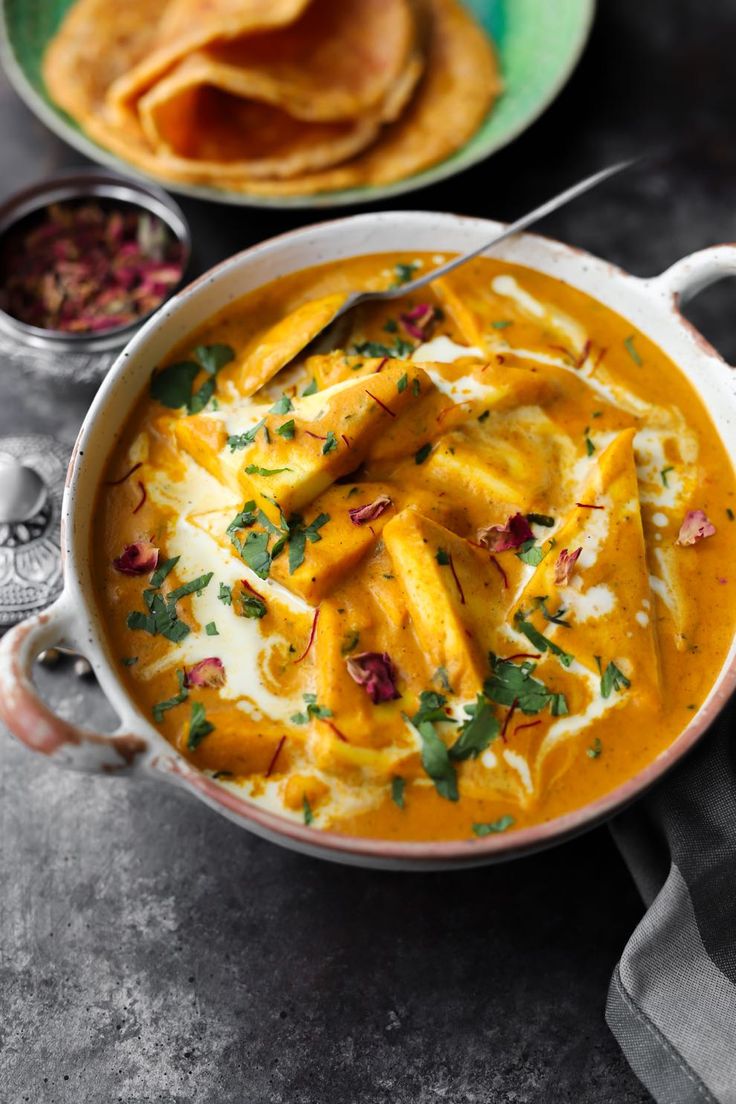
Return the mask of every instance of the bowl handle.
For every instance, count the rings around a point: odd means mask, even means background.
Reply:
[[[105,773],[130,771],[136,767],[138,758],[148,749],[147,743],[140,737],[122,732],[110,735],[92,733],[57,716],[39,697],[32,682],[33,662],[42,651],[59,644],[74,626],[70,607],[63,596],[45,611],[25,621],[8,631],[0,643],[0,719],[18,740],[32,750],[52,758],[61,765],[82,771]]]
[[[736,244],[727,243],[706,248],[681,259],[657,277],[647,281],[653,289],[673,298],[677,305],[684,304],[705,288],[721,279],[736,276]]]

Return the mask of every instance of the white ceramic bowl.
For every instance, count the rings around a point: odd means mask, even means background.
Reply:
[[[87,771],[132,773],[176,783],[221,813],[259,835],[308,854],[360,865],[400,869],[426,869],[469,866],[516,856],[557,842],[602,821],[649,787],[695,746],[736,685],[736,640],[703,705],[669,747],[635,776],[598,800],[553,821],[486,839],[430,843],[392,842],[319,831],[261,809],[194,769],[152,726],[127,695],[112,663],[92,589],[89,553],[91,513],[102,468],[152,370],[176,344],[232,300],[277,277],[316,264],[362,254],[399,250],[458,252],[474,248],[502,229],[501,224],[456,215],[405,211],[367,214],[306,227],[251,248],[222,263],[173,298],[142,328],[113,366],[84,421],[70,464],[62,512],[62,547],[66,585],[60,599],[47,611],[12,629],[0,644],[0,717],[19,741],[64,765]],[[535,268],[579,288],[629,319],[679,365],[702,397],[731,456],[736,458],[736,391],[733,371],[679,313],[679,302],[720,278],[736,275],[736,245],[718,245],[687,257],[654,279],[638,279],[593,256],[536,235],[520,235],[494,251],[494,255]],[[34,656],[63,640],[86,655],[122,723],[113,736],[96,735],[56,717],[37,697],[30,679]]]

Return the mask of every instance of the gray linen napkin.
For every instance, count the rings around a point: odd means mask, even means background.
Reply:
[[[646,798],[611,823],[612,834],[649,909],[627,944],[610,983],[606,1012],[606,1020],[634,1072],[660,1104],[736,1104],[736,735],[736,703],[734,699],[696,750]]]

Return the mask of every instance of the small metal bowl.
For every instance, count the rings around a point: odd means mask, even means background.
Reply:
[[[20,190],[0,205],[0,240],[17,227],[24,219],[54,203],[95,198],[127,204],[153,215],[166,224],[182,250],[182,278],[170,288],[156,308],[132,322],[100,333],[70,333],[37,327],[21,321],[0,308],[0,354],[15,360],[22,351],[25,358],[25,366],[35,368],[42,374],[64,378],[74,378],[85,382],[104,374],[118,352],[150,316],[184,284],[191,248],[189,227],[179,206],[163,189],[151,184],[140,183],[111,172],[81,169],[67,171]],[[89,354],[108,354],[95,357]]]

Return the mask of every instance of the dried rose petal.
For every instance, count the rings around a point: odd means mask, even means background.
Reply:
[[[226,679],[225,667],[218,657],[208,657],[198,662],[192,667],[185,671],[185,686],[189,688],[218,688],[224,686]]]
[[[375,520],[381,516],[392,504],[392,500],[387,495],[380,495],[372,502],[359,507],[353,508],[348,511],[351,521],[356,525],[362,525]]]
[[[525,516],[518,512],[509,518],[505,526],[497,525],[492,525],[478,531],[477,538],[479,544],[493,552],[499,552],[518,548],[527,541],[534,538],[534,534]]]
[[[397,699],[401,696],[395,687],[396,672],[388,653],[367,652],[349,657],[346,661],[348,672],[355,682],[364,687],[371,700],[375,704]]]
[[[571,579],[575,565],[583,549],[579,547],[575,551],[569,552],[566,548],[561,551],[556,561],[554,571],[554,582],[558,585],[568,585]]]
[[[702,509],[687,511],[676,541],[677,545],[686,546],[693,545],[706,538],[713,536],[716,532],[716,528]]]
[[[112,561],[115,569],[124,575],[135,576],[149,574],[155,570],[158,563],[159,549],[147,540],[140,540],[125,547],[121,555]]]
[[[400,314],[400,321],[403,327],[409,335],[420,341],[425,340],[429,335],[428,330],[435,318],[434,308],[428,303],[418,305],[406,312]]]

